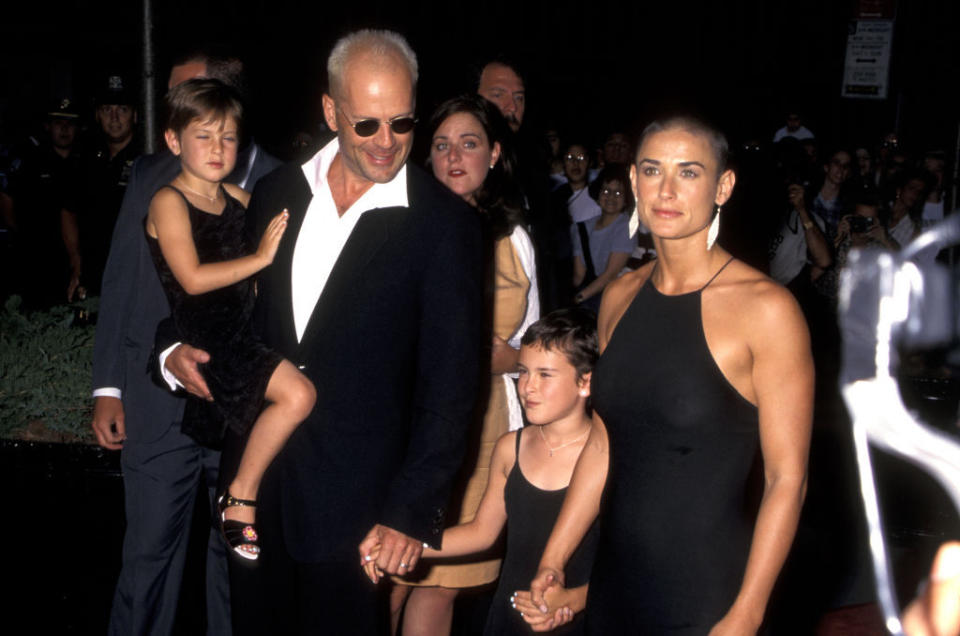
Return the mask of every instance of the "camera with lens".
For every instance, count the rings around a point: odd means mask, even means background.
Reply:
[[[867,232],[872,226],[875,218],[858,215],[852,215],[849,219],[850,232],[860,234]]]

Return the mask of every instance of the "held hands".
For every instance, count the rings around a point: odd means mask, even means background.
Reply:
[[[564,576],[562,571],[548,566],[541,566],[530,586],[531,600],[534,606],[538,608],[543,613],[549,612],[549,607],[545,599],[546,592],[551,588],[558,587],[563,587],[564,581]]]
[[[210,358],[209,353],[186,344],[180,344],[167,356],[164,365],[167,370],[172,373],[188,392],[196,396],[209,401],[213,401],[213,397],[198,367],[199,364],[208,362]]]
[[[544,594],[544,601],[548,607],[547,611],[543,611],[533,603],[530,591],[516,591],[511,598],[511,604],[514,609],[519,612],[524,620],[534,632],[543,632],[552,630],[573,620],[575,612],[570,606],[567,596],[568,592],[565,588],[558,586],[552,586]]]
[[[384,573],[402,575],[414,569],[422,553],[423,547],[422,543],[400,532],[377,523],[370,531],[358,547],[360,558],[360,564],[371,581],[377,583]]]
[[[119,398],[106,396],[100,396],[95,398],[93,418],[91,426],[99,444],[106,449],[117,450],[121,449],[125,438],[125,425],[123,404]]]
[[[280,241],[286,229],[289,216],[288,210],[284,209],[281,213],[275,216],[268,225],[262,237],[257,251],[257,255],[266,261],[267,264],[272,263],[278,249]]]

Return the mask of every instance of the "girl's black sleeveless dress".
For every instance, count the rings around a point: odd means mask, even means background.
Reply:
[[[563,503],[567,488],[556,490],[541,490],[526,480],[517,459],[504,486],[504,499],[507,515],[507,545],[498,585],[493,598],[484,631],[485,636],[528,636],[533,633],[518,611],[511,606],[510,598],[514,591],[529,589],[530,583],[536,574],[540,559]],[[570,559],[565,570],[566,587],[571,588],[588,583],[597,541],[597,524],[595,523]],[[572,622],[553,630],[550,634],[567,636],[583,634],[583,614],[579,613]],[[516,456],[518,456],[522,429],[516,434]]]
[[[662,295],[648,279],[619,322],[593,374],[592,393],[596,409],[609,431],[610,464],[601,515],[601,538],[589,590],[586,621],[588,634],[667,634],[704,635],[727,613],[739,591],[751,542],[760,472],[755,471],[759,442],[757,410],[728,383],[708,350],[702,324],[701,291],[675,296]]]
[[[175,278],[162,255],[157,240],[147,235],[154,263],[171,308],[171,314],[183,342],[207,351],[211,360],[200,368],[215,401],[209,402],[189,396],[181,429],[202,444],[218,447],[228,426],[242,436],[249,428],[262,410],[267,382],[283,357],[264,346],[253,334],[250,323],[255,297],[253,277],[227,287],[196,295],[189,295]],[[220,216],[199,210],[174,186],[166,186],[178,192],[187,206],[193,240],[201,264],[232,260],[249,254],[244,236],[245,212],[243,205],[222,189],[226,203]]]

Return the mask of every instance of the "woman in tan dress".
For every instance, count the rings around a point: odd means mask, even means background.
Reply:
[[[539,318],[539,309],[532,244],[519,222],[521,214],[520,198],[512,177],[513,161],[505,142],[509,139],[509,130],[498,109],[476,95],[450,99],[438,108],[431,120],[431,166],[437,179],[477,209],[485,221],[487,240],[491,243],[488,303],[492,334],[489,393],[478,446],[466,458],[466,464],[475,467],[466,482],[458,524],[473,520],[487,482],[490,460],[496,440],[508,431],[522,427],[522,418],[511,374],[515,370],[519,353],[519,340],[527,326]],[[448,563],[425,560],[404,578],[395,577],[391,601],[393,633],[396,633],[402,609],[404,636],[435,636],[450,633],[454,601],[459,590],[493,582],[499,576],[500,560],[498,554],[486,559]]]

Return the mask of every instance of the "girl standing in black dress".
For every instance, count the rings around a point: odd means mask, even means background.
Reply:
[[[506,525],[507,545],[500,576],[483,633],[489,636],[528,636],[534,626],[537,631],[557,626],[556,634],[582,635],[582,610],[585,606],[588,578],[596,546],[596,529],[589,531],[566,565],[567,588],[554,588],[548,593],[549,609],[542,613],[529,604],[529,594],[521,591],[536,571],[537,561],[563,502],[567,485],[591,427],[587,405],[590,394],[591,373],[597,357],[596,334],[592,314],[578,308],[553,311],[529,327],[523,336],[519,360],[518,393],[529,423],[525,428],[500,436],[493,451],[486,488],[474,519],[443,531],[442,550],[424,549],[423,559],[456,557],[482,553],[492,548]],[[375,583],[381,574],[374,564],[375,552],[362,565]]]
[[[222,180],[234,169],[243,106],[226,85],[214,79],[194,79],[174,87],[167,95],[168,121],[164,139],[172,152],[181,158],[181,173],[154,195],[144,224],[158,272],[170,304],[172,317],[180,336],[210,353],[210,360],[201,368],[214,399],[210,403],[190,396],[184,415],[183,431],[204,443],[218,445],[228,427],[241,435],[250,433],[236,474],[218,501],[222,534],[237,555],[254,561],[259,555],[259,538],[254,524],[256,497],[263,473],[297,426],[308,415],[316,399],[313,384],[288,361],[256,341],[249,324],[255,293],[253,275],[271,264],[287,224],[286,210],[273,218],[255,250],[248,250],[244,236],[245,210],[250,194]]]

